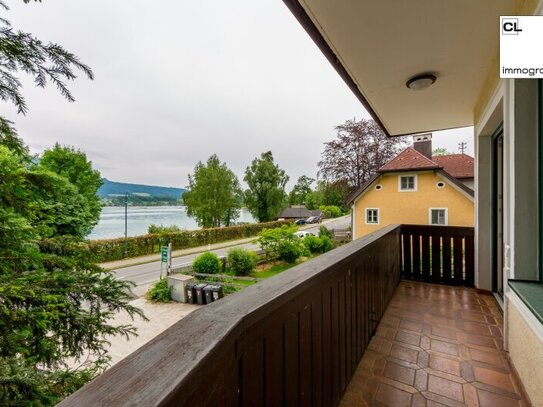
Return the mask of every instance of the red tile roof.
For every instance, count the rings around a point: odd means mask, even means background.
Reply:
[[[390,161],[380,168],[378,172],[381,172],[411,170],[430,169],[438,169],[442,167],[438,164],[412,148],[408,147]]]
[[[440,156],[435,156],[430,159],[412,148],[408,147],[378,170],[368,181],[350,195],[346,200],[349,205],[377,179],[382,175],[379,173],[398,171],[436,170],[468,194],[473,197],[474,193],[473,190],[460,181],[459,178],[474,178],[474,161],[473,157],[463,154],[455,154]]]
[[[432,161],[436,163],[443,168],[446,172],[455,177],[460,179],[465,178],[474,178],[474,158],[468,155],[464,154],[453,154],[449,155],[437,156],[432,157]]]

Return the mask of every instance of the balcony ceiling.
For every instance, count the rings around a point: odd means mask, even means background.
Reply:
[[[360,99],[364,99],[373,116],[383,125],[390,135],[408,134],[474,125],[474,109],[483,89],[488,73],[495,68],[497,78],[499,42],[499,15],[511,15],[526,3],[519,0],[369,0],[284,0],[317,43],[314,31],[319,31],[327,51],[319,44],[325,53],[333,53],[354,83],[350,85]],[[414,91],[406,87],[406,81],[415,75],[428,72],[436,73],[438,78],[435,84],[426,90]]]

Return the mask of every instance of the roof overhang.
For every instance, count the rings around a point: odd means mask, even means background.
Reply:
[[[364,106],[390,137],[394,136],[469,126],[474,125],[474,111],[490,79],[498,79],[499,16],[534,11],[536,0],[366,0],[283,0]],[[416,91],[407,88],[406,83],[411,77],[423,73],[434,73],[438,80],[427,89]]]

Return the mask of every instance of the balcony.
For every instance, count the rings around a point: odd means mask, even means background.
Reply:
[[[426,405],[426,400],[447,405],[488,405],[489,400],[522,404],[520,389],[511,372],[503,351],[501,316],[491,296],[477,294],[473,287],[473,228],[402,225],[389,226],[229,297],[195,311],[60,404],[64,406],[187,405],[327,405]]]

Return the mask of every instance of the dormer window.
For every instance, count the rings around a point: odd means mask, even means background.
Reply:
[[[401,192],[405,192],[416,191],[417,189],[417,182],[416,175],[402,175],[400,176],[399,177],[399,191]]]

